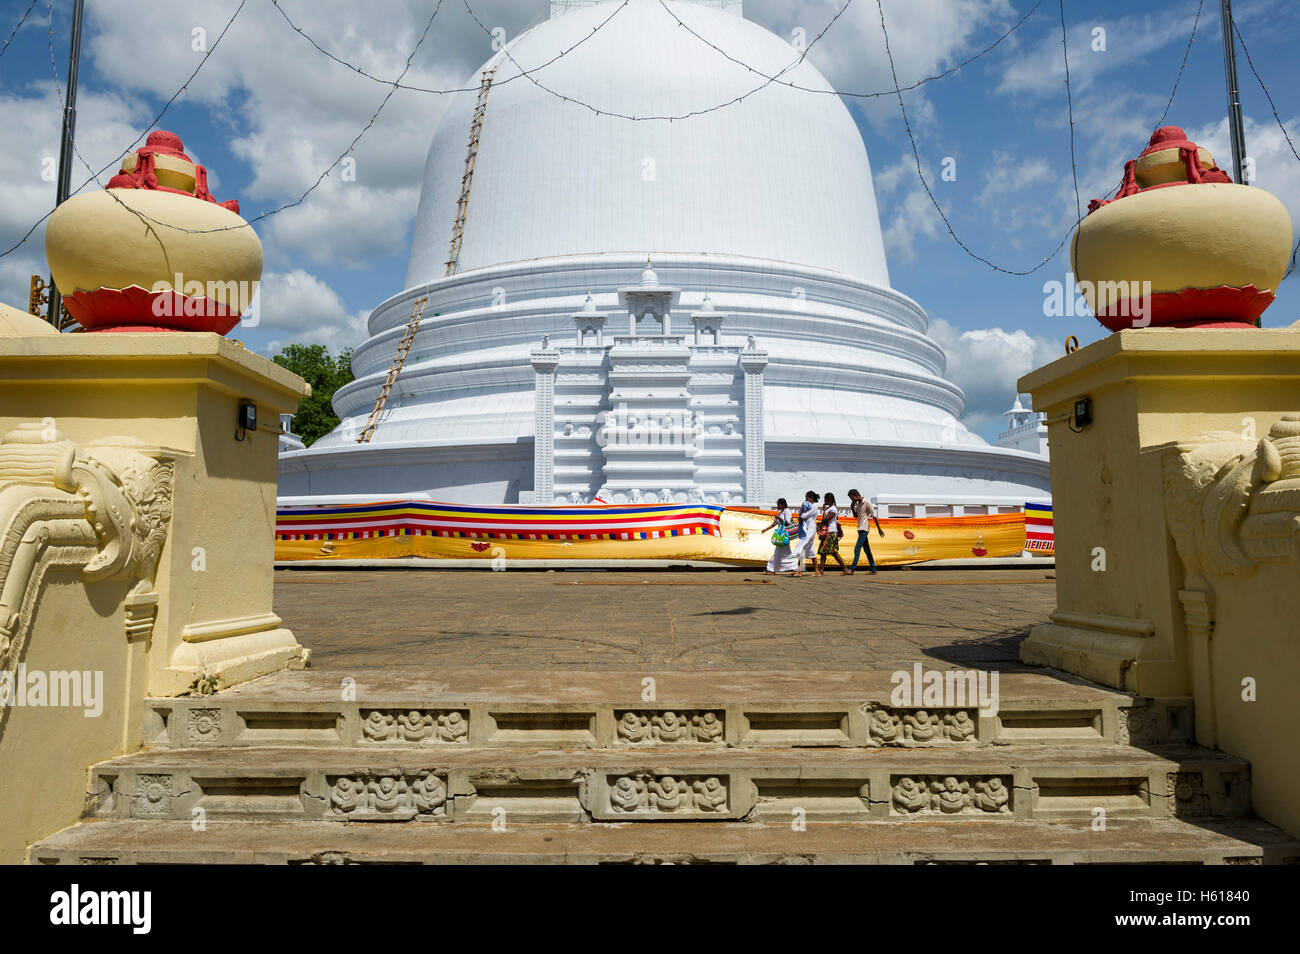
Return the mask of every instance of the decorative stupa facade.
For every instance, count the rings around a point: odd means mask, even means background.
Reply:
[[[281,455],[280,495],[339,499],[414,496],[476,504],[694,501],[768,506],[776,496],[856,486],[878,500],[921,506],[1016,508],[1048,492],[1048,466],[1040,454],[991,446],[959,423],[965,396],[944,377],[946,357],[929,335],[923,307],[891,287],[866,148],[851,114],[820,73],[786,42],[743,17],[739,3],[552,3],[552,17],[511,41],[479,71],[484,88],[456,94],[435,133],[425,171],[405,290],[377,306],[352,361],[356,379],[333,396],[342,425],[307,449]],[[404,362],[370,434],[367,425],[416,312],[420,317]],[[730,57],[817,93],[765,81],[699,39],[724,45]]]

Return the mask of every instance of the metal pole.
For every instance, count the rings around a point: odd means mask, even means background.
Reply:
[[[84,0],[74,0],[71,33],[66,96],[63,110],[62,129],[56,198],[56,206],[63,203],[69,196],[71,183],[73,148],[76,114],[76,99],[84,4]],[[60,327],[61,294],[50,277],[48,317],[56,329]]]
[[[1231,7],[1231,0],[1221,0],[1221,18],[1224,42],[1224,57],[1228,97],[1228,122],[1233,156],[1234,180],[1239,184],[1245,184],[1246,160],[1243,117],[1239,93],[1234,31]]]

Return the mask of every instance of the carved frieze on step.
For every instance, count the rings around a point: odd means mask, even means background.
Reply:
[[[139,817],[166,817],[171,814],[172,800],[175,794],[173,786],[173,776],[166,774],[141,774],[136,779],[136,797],[134,803],[134,814]]]
[[[977,725],[976,711],[969,709],[896,709],[884,707],[871,708],[868,720],[868,733],[873,744],[877,746],[914,744],[919,745],[953,742],[958,743],[975,741]]]
[[[618,743],[631,745],[682,742],[712,744],[724,744],[724,717],[721,712],[704,710],[700,711],[648,710],[638,711],[629,710],[615,713]]]
[[[1211,799],[1206,787],[1203,774],[1198,772],[1179,772],[1167,774],[1167,796],[1171,814],[1181,817],[1203,817],[1211,814]]]
[[[1012,810],[1010,780],[1001,776],[969,777],[946,776],[942,777],[916,776],[903,776],[892,779],[890,804],[893,813],[901,815],[1009,814]]]
[[[728,793],[726,783],[717,776],[697,777],[640,773],[616,778],[609,785],[610,808],[614,813],[711,814],[721,813],[727,810]]]
[[[468,715],[460,710],[387,710],[374,709],[361,711],[363,742],[431,742],[468,743]]]
[[[222,710],[218,708],[189,709],[186,731],[186,742],[201,744],[214,744],[220,741],[222,721]]]
[[[333,817],[354,821],[406,821],[421,816],[444,818],[448,816],[448,794],[445,776],[434,772],[425,772],[414,775],[395,774],[342,776],[332,779],[328,805]]]
[[[1154,704],[1118,708],[1118,717],[1116,727],[1116,743],[1120,745],[1139,745],[1160,742],[1162,737],[1158,712]]]

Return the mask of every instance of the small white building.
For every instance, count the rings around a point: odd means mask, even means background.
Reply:
[[[1039,413],[1023,406],[1019,395],[1017,395],[1013,406],[1002,415],[1008,419],[1007,429],[999,433],[995,442],[996,446],[1025,451],[1047,458],[1049,454],[1048,447],[1048,430],[1044,414]]]
[[[280,454],[304,450],[305,446],[301,438],[292,432],[292,423],[295,415],[287,413],[280,415],[281,430],[278,445]]]

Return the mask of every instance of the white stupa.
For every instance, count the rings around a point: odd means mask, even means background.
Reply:
[[[280,495],[287,497],[428,497],[476,504],[683,500],[769,505],[775,497],[856,487],[879,501],[946,507],[1015,507],[1048,491],[1048,463],[1038,454],[991,446],[959,424],[964,394],[944,378],[945,354],[930,337],[923,307],[890,286],[868,156],[855,121],[821,74],[786,41],[742,17],[739,0],[591,2],[553,2],[550,17],[508,43],[466,86],[491,73],[489,90],[457,93],[436,130],[426,164],[405,290],[376,307],[352,363],[357,379],[333,397],[342,425],[310,448],[281,455]],[[358,444],[419,298],[427,298],[418,332],[370,440]],[[756,70],[823,93],[770,84]]]

